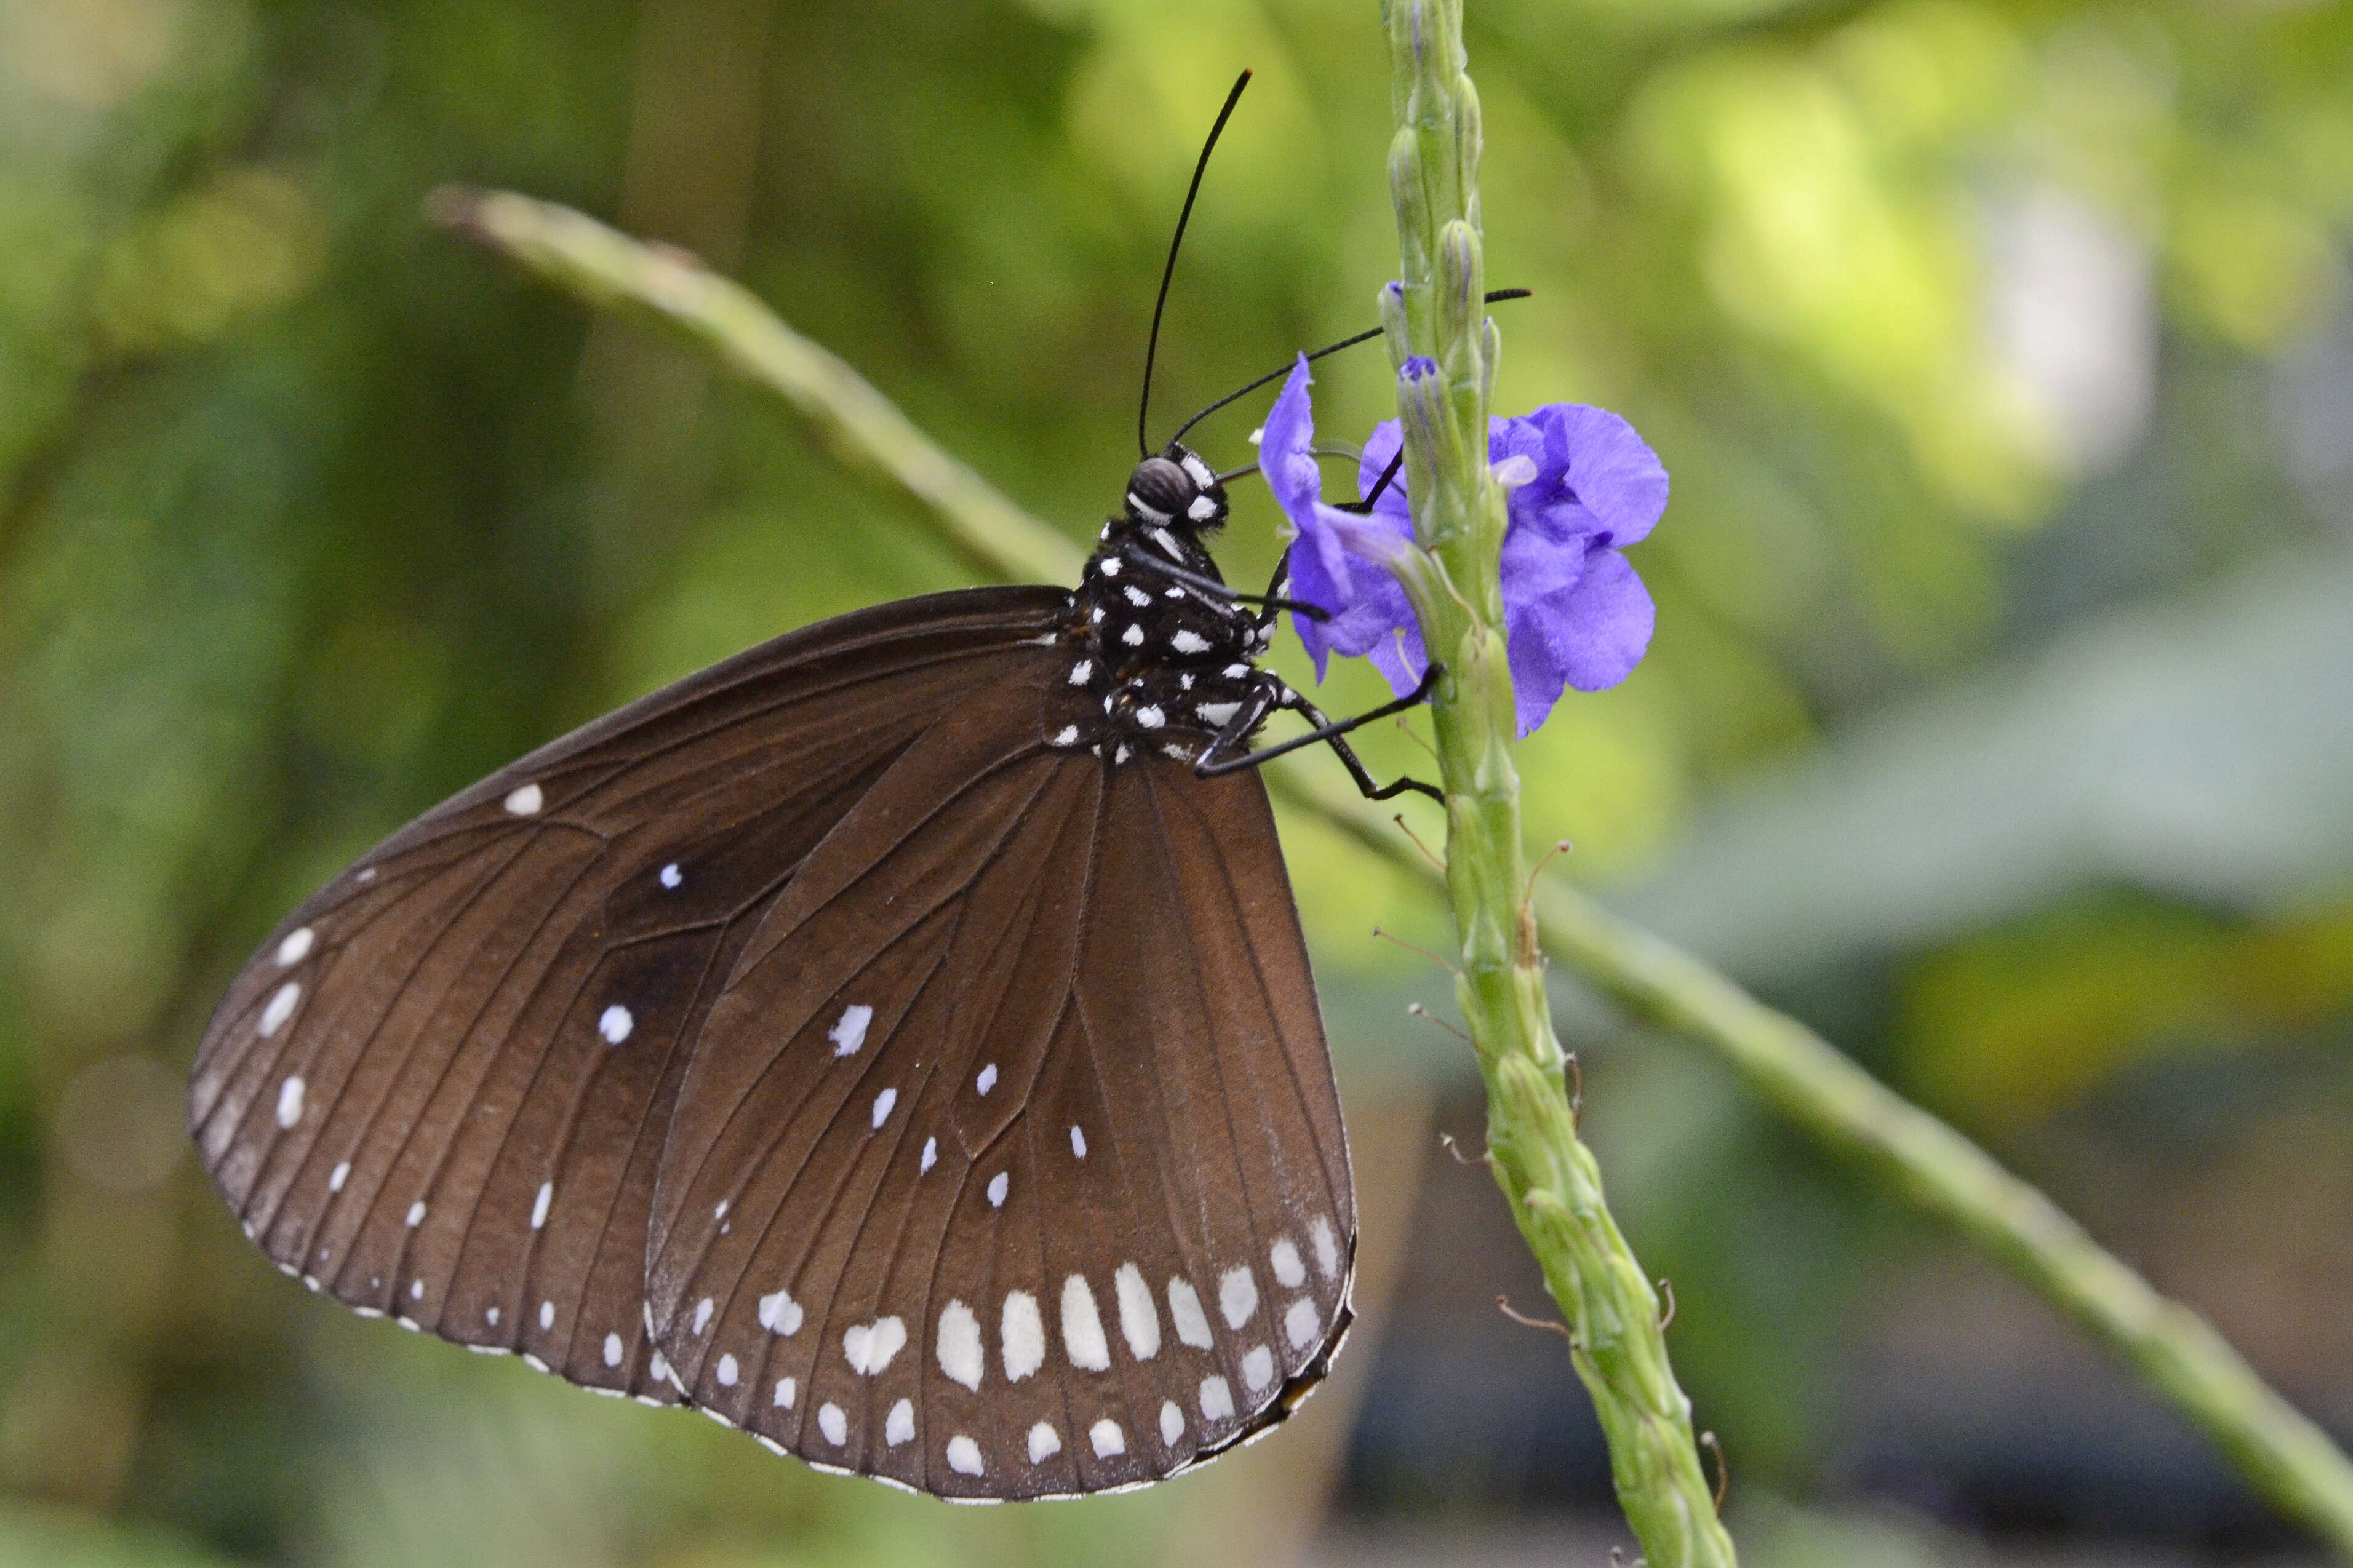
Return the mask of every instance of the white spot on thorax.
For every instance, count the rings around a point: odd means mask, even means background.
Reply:
[[[414,1229],[420,1226],[427,1212],[427,1205],[421,1200],[412,1203],[406,1215],[405,1223],[407,1227]]]
[[[1179,1340],[1187,1345],[1202,1349],[1210,1348],[1212,1342],[1210,1328],[1198,1294],[1187,1280],[1172,1277],[1167,1285],[1166,1296]]]
[[[884,1371],[908,1339],[902,1318],[883,1315],[870,1325],[855,1325],[845,1331],[842,1342],[845,1356],[851,1368],[862,1375],[873,1376]]]
[[[716,1381],[723,1387],[733,1387],[738,1381],[740,1371],[736,1359],[733,1354],[723,1354],[715,1370]]]
[[[773,1293],[762,1296],[758,1302],[758,1320],[763,1328],[781,1336],[789,1336],[797,1331],[804,1320],[804,1308],[791,1298],[787,1290],[781,1289]]]
[[[539,1326],[543,1331],[552,1330],[555,1317],[555,1310],[552,1300],[543,1300],[538,1314]]]
[[[299,983],[290,981],[279,987],[267,1003],[259,1023],[259,1036],[263,1038],[270,1037],[290,1018],[299,1001],[301,988]]]
[[[551,1210],[553,1196],[553,1182],[544,1182],[539,1186],[531,1217],[531,1227],[534,1232],[543,1228]]]
[[[1271,1352],[1268,1346],[1259,1345],[1249,1351],[1243,1358],[1242,1368],[1246,1384],[1253,1393],[1261,1392],[1272,1381],[1273,1366]]]
[[[1251,674],[1251,667],[1246,663],[1235,663],[1224,668],[1222,674],[1229,679],[1242,679]]]
[[[1196,498],[1187,510],[1187,516],[1197,521],[1206,521],[1214,516],[1217,509],[1214,498],[1204,495]]]
[[[1151,596],[1149,593],[1130,584],[1124,590],[1124,595],[1131,605],[1140,607],[1147,605],[1151,603]]]
[[[603,1342],[603,1362],[607,1368],[617,1368],[620,1366],[625,1353],[624,1342],[617,1332],[607,1332]]]
[[[879,1131],[890,1116],[897,1097],[896,1088],[886,1088],[879,1093],[873,1104],[871,1116],[872,1127]]]
[[[1124,1450],[1124,1435],[1116,1423],[1107,1417],[1097,1421],[1090,1429],[1089,1436],[1091,1444],[1097,1458],[1106,1458],[1123,1454]]]
[[[790,1409],[794,1405],[797,1394],[797,1380],[791,1377],[779,1379],[775,1386],[772,1402],[775,1408]]]
[[[990,1063],[984,1066],[976,1079],[976,1088],[978,1094],[985,1097],[993,1089],[998,1079],[998,1069],[996,1064]]]
[[[1028,1292],[1017,1290],[1007,1293],[1001,1316],[1000,1342],[1006,1375],[1010,1382],[1018,1382],[1039,1371],[1046,1354],[1045,1332],[1037,1298]]]
[[[1179,560],[1184,559],[1184,552],[1173,536],[1164,528],[1155,527],[1150,531],[1154,542],[1170,557]]]
[[[1205,1420],[1214,1421],[1230,1418],[1235,1411],[1229,1385],[1223,1377],[1213,1375],[1203,1380],[1199,1391],[1199,1405]]]
[[[1087,1153],[1087,1142],[1082,1128],[1076,1124],[1072,1124],[1070,1130],[1071,1149],[1074,1157],[1083,1160]]]
[[[1181,1410],[1173,1400],[1164,1401],[1159,1418],[1159,1426],[1164,1446],[1174,1447],[1185,1430],[1185,1421]]]
[[[927,1137],[919,1162],[919,1174],[927,1173],[936,1163],[937,1152],[935,1137]]]
[[[1157,1352],[1161,1341],[1160,1326],[1152,1292],[1135,1263],[1124,1263],[1113,1275],[1122,1333],[1135,1361],[1150,1361]]]
[[[989,1182],[987,1190],[987,1200],[993,1208],[1001,1207],[1006,1200],[1009,1188],[1009,1173],[1005,1172],[999,1172]]]
[[[1034,1467],[1060,1451],[1061,1444],[1058,1433],[1051,1425],[1040,1420],[1029,1430],[1027,1449],[1029,1461]]]
[[[1101,574],[1106,577],[1116,577],[1122,569],[1123,563],[1117,556],[1106,556],[1100,561],[1098,567]]]
[[[835,1026],[828,1032],[827,1037],[835,1043],[836,1058],[845,1058],[856,1053],[863,1045],[874,1011],[871,1005],[849,1005]]]
[[[1121,639],[1124,644],[1131,647],[1141,646],[1145,639],[1145,631],[1140,624],[1132,624],[1123,632]]]
[[[828,1401],[819,1407],[818,1422],[820,1432],[828,1442],[837,1447],[845,1445],[847,1437],[847,1418],[840,1406]]]
[[[1060,1300],[1061,1326],[1066,1352],[1072,1364],[1082,1370],[1104,1371],[1111,1366],[1107,1340],[1091,1288],[1082,1275],[1073,1273],[1066,1279]]]
[[[1329,1220],[1320,1216],[1311,1225],[1311,1237],[1316,1255],[1318,1268],[1326,1280],[1337,1279],[1340,1268],[1339,1250],[1334,1229]]]
[[[664,864],[659,872],[659,879],[661,886],[666,889],[674,890],[681,885],[683,879],[681,869],[676,862]]]
[[[535,783],[525,784],[515,789],[505,797],[504,807],[509,814],[519,816],[534,816],[542,810],[543,804],[543,795],[541,786]]]
[[[984,1466],[982,1454],[976,1441],[968,1436],[959,1435],[951,1438],[944,1450],[950,1468],[961,1474],[976,1477],[983,1473]]]
[[[1253,1276],[1248,1267],[1237,1267],[1222,1274],[1219,1280],[1219,1303],[1221,1311],[1230,1329],[1238,1330],[1254,1314],[1258,1302],[1258,1295]]]
[[[1320,1317],[1316,1305],[1311,1299],[1303,1297],[1293,1301],[1286,1312],[1284,1325],[1287,1337],[1294,1350],[1304,1350],[1314,1341],[1321,1327]]]
[[[276,954],[276,965],[282,969],[299,963],[310,953],[315,938],[311,928],[305,926],[297,929],[285,937],[279,945]]]
[[[1171,637],[1171,646],[1176,652],[1185,655],[1192,655],[1208,651],[1211,645],[1207,638],[1188,629],[1177,629]]]
[[[338,1163],[331,1172],[329,1184],[331,1193],[341,1193],[350,1175],[353,1167],[348,1160]]]
[[[1305,1268],[1295,1246],[1290,1238],[1282,1237],[1274,1242],[1271,1249],[1270,1258],[1274,1276],[1282,1286],[1295,1289],[1305,1281]]]
[[[959,1300],[952,1300],[942,1311],[938,1322],[935,1345],[936,1359],[944,1375],[977,1393],[986,1370],[979,1327],[975,1313]]]
[[[1213,729],[1221,729],[1230,722],[1241,705],[1239,701],[1195,704],[1195,712],[1203,724]]]
[[[1202,458],[1196,454],[1187,450],[1178,461],[1198,488],[1205,490],[1216,485],[1216,476]]]
[[[618,1046],[628,1039],[634,1027],[634,1019],[628,1008],[617,1004],[607,1006],[600,1016],[597,1026],[599,1033],[608,1045]]]
[[[887,1416],[884,1435],[887,1447],[896,1447],[913,1439],[914,1436],[914,1421],[911,1400],[902,1397],[892,1406]]]
[[[303,1079],[298,1076],[290,1076],[282,1081],[276,1107],[276,1121],[280,1129],[291,1129],[300,1121],[303,1108],[305,1088]]]

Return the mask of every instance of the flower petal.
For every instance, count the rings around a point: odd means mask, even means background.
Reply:
[[[1594,552],[1577,585],[1565,598],[1555,601],[1560,612],[1548,626],[1549,636],[1571,687],[1582,691],[1598,691],[1620,683],[1641,659],[1655,628],[1655,608],[1644,584],[1623,555],[1610,548]]]
[[[1411,609],[1388,564],[1412,535],[1401,497],[1397,510],[1362,518],[1326,505],[1320,499],[1320,474],[1313,453],[1314,431],[1309,396],[1312,375],[1303,354],[1271,411],[1261,435],[1260,466],[1295,533],[1290,555],[1289,596],[1328,611],[1330,620],[1320,622],[1293,612],[1293,625],[1323,679],[1330,655],[1363,656],[1402,626],[1412,626]]]
[[[1624,419],[1609,411],[1585,405],[1554,404],[1537,409],[1520,423],[1533,428],[1514,434],[1512,450],[1523,450],[1525,435],[1540,435],[1539,479],[1514,494],[1530,503],[1572,504],[1585,510],[1604,544],[1622,546],[1645,538],[1662,512],[1669,496],[1669,478],[1656,455]]]

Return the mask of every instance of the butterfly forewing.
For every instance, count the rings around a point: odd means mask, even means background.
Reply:
[[[232,985],[200,1048],[191,1094],[192,1126],[207,1166],[258,1242],[284,1268],[348,1303],[484,1349],[514,1350],[590,1387],[674,1398],[654,1367],[642,1309],[646,1222],[675,1087],[710,1005],[757,919],[817,842],[927,725],[994,683],[1052,623],[1064,597],[1050,590],[1002,590],[897,604],[782,638],[638,703],[504,770],[396,835],[296,911]]]
[[[1261,786],[1253,776],[1206,781],[1158,757],[1108,770],[1094,757],[1008,742],[1042,695],[1007,689],[1008,713],[978,708],[913,748],[818,851],[746,950],[681,1093],[655,1217],[649,1300],[665,1352],[695,1403],[809,1460],[955,1497],[1065,1495],[1141,1483],[1172,1473],[1280,1419],[1345,1331],[1354,1212],[1328,1060]],[[958,809],[952,780],[987,809]]]

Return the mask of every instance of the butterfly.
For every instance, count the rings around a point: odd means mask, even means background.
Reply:
[[[204,1163],[251,1239],[285,1272],[357,1310],[649,1405],[688,1405],[808,1463],[964,1501],[1077,1495],[1143,1485],[1193,1467],[1277,1425],[1321,1379],[1348,1329],[1356,1225],[1343,1123],[1304,945],[1257,762],[1292,745],[1331,741],[1368,795],[1428,784],[1376,785],[1339,736],[1422,695],[1337,725],[1258,662],[1286,599],[1227,588],[1204,542],[1228,521],[1227,480],[1178,438],[1139,460],[1076,588],[991,587],[892,602],[787,633],[534,751],[393,834],[293,911],[235,979],[206,1030],[192,1069],[189,1121]],[[1259,726],[1285,709],[1315,726],[1291,743],[1251,751]]]

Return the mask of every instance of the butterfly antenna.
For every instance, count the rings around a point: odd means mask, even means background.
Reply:
[[[1147,344],[1138,416],[1139,458],[1153,455],[1146,433],[1149,400],[1158,333],[1181,243],[1211,154],[1252,73],[1245,68],[1235,82],[1209,132],[1198,158],[1172,240],[1159,287]]]
[[[1188,418],[1171,438],[1177,442],[1204,418],[1267,384],[1289,374],[1293,366],[1286,364],[1254,380],[1242,387],[1218,399]],[[1311,362],[1383,335],[1384,328],[1373,328],[1306,353],[1305,357]],[[1484,296],[1484,303],[1493,303],[1530,298],[1533,291],[1523,287],[1491,291]]]

